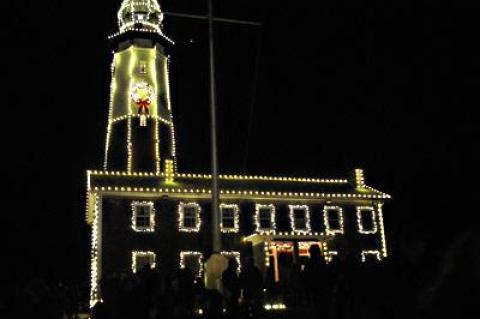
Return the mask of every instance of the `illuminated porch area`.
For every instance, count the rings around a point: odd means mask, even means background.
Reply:
[[[309,259],[309,250],[312,245],[318,245],[327,263],[331,261],[332,255],[336,255],[336,251],[329,251],[328,240],[330,239],[320,233],[304,234],[280,233],[266,235],[258,234],[254,234],[244,238],[244,242],[251,243],[255,265],[264,273],[266,281],[270,280],[277,284],[282,282],[282,277],[285,277],[285,272],[290,272],[294,266],[299,270],[303,270]]]

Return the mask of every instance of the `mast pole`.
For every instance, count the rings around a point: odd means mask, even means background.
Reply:
[[[216,118],[216,97],[215,74],[214,36],[214,31],[213,26],[214,22],[213,13],[213,7],[212,0],[208,0],[208,18],[209,40],[210,77],[210,111],[211,133],[211,158],[212,180],[212,244],[213,252],[220,253],[221,249],[220,225],[219,220],[220,219],[219,212],[219,196],[218,173],[217,137]]]

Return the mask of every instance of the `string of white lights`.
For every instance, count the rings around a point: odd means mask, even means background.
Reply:
[[[131,173],[132,171],[132,160],[133,154],[131,136],[132,138],[132,120],[131,116],[128,116],[127,123],[127,167],[127,171]]]
[[[361,252],[361,260],[363,263],[366,262],[367,256],[369,255],[374,255],[377,261],[381,261],[381,258],[380,251],[376,250],[365,250]]]
[[[160,174],[161,172],[161,166],[160,147],[160,140],[159,136],[160,126],[160,121],[157,119],[154,120],[155,124],[154,138],[155,148],[155,158],[156,170],[156,174]]]
[[[132,269],[133,273],[135,273],[139,270],[137,266],[139,258],[143,258],[147,257],[149,259],[148,263],[149,263],[151,269],[154,269],[156,266],[156,256],[154,252],[150,251],[132,251]]]
[[[221,203],[223,204],[220,204],[221,217],[220,228],[222,233],[238,233],[239,229],[239,214],[240,210],[238,205],[236,204],[227,204]],[[226,227],[223,222],[225,217],[224,213],[226,209],[230,209],[233,210],[233,227]]]
[[[201,213],[201,207],[198,203],[194,202],[185,203],[181,202],[178,206],[178,219],[179,231],[184,232],[199,232],[201,224],[200,211]],[[185,223],[185,208],[193,208],[195,212],[195,225],[193,226],[186,226]]]
[[[131,203],[132,211],[132,219],[131,217],[132,225],[132,229],[137,232],[154,232],[155,226],[155,212],[154,203],[151,201],[134,201]],[[139,210],[143,207],[148,208],[148,218],[149,222],[148,225],[137,225],[138,216]]]
[[[241,270],[241,265],[240,252],[236,251],[221,251],[220,254],[225,256],[228,258],[235,258],[236,261],[238,266],[237,271],[239,274]]]
[[[324,222],[325,230],[326,235],[329,235],[344,234],[344,230],[343,209],[339,206],[335,206],[325,205],[323,211]],[[337,228],[333,228],[330,222],[330,215],[329,217],[331,211],[336,212],[338,221],[339,223],[339,227]]]
[[[93,210],[94,218],[92,227],[91,240],[91,273],[90,280],[91,278],[90,287],[90,307],[92,308],[96,303],[100,301],[98,289],[99,275],[98,269],[99,261],[99,245],[98,241],[99,237],[99,222],[100,216],[99,209],[98,204],[99,206],[100,197],[96,194],[90,194],[94,197],[92,205],[94,205]]]
[[[275,206],[272,204],[256,204],[255,207],[255,211],[254,220],[256,228],[256,232],[262,235],[270,235],[275,234],[276,230],[275,215]],[[270,227],[262,227],[261,222],[261,218],[260,214],[263,209],[269,210],[270,223]]]
[[[288,205],[289,207],[289,211],[290,223],[292,231],[296,234],[303,234],[301,235],[311,234],[310,215],[309,205]],[[304,211],[305,226],[306,227],[302,228],[297,227],[296,223],[296,219],[297,219],[294,212],[299,210]]]
[[[197,258],[198,260],[198,271],[197,275],[198,277],[202,277],[203,271],[203,255],[201,252],[195,251],[184,251],[180,252],[180,268],[184,269],[185,267],[186,269],[186,264],[185,259],[188,257],[193,256]]]
[[[383,258],[386,258],[388,255],[387,250],[387,246],[385,233],[383,215],[383,211],[382,206],[383,208],[383,203],[377,203],[377,209],[379,220],[379,225],[381,238],[382,248],[382,254]]]
[[[377,226],[375,210],[373,206],[357,206],[356,209],[356,213],[358,229],[359,233],[364,234],[373,234],[377,233]],[[372,226],[371,229],[367,229],[363,224],[362,214],[365,212],[369,212],[371,214],[370,217],[372,222]]]

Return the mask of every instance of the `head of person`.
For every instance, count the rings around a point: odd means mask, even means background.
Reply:
[[[320,247],[316,244],[312,245],[311,245],[309,249],[310,258],[312,259],[316,259],[317,260],[321,258],[321,252]]]

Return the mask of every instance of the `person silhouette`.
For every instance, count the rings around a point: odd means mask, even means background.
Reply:
[[[249,257],[246,261],[239,278],[243,294],[243,303],[245,307],[245,310],[249,317],[255,317],[262,309],[263,278],[261,273],[259,269],[255,266],[253,258]]]
[[[239,301],[241,289],[239,279],[237,275],[238,264],[235,258],[229,259],[227,268],[222,274],[223,296],[226,303],[227,316],[230,318],[237,318],[238,316]]]

